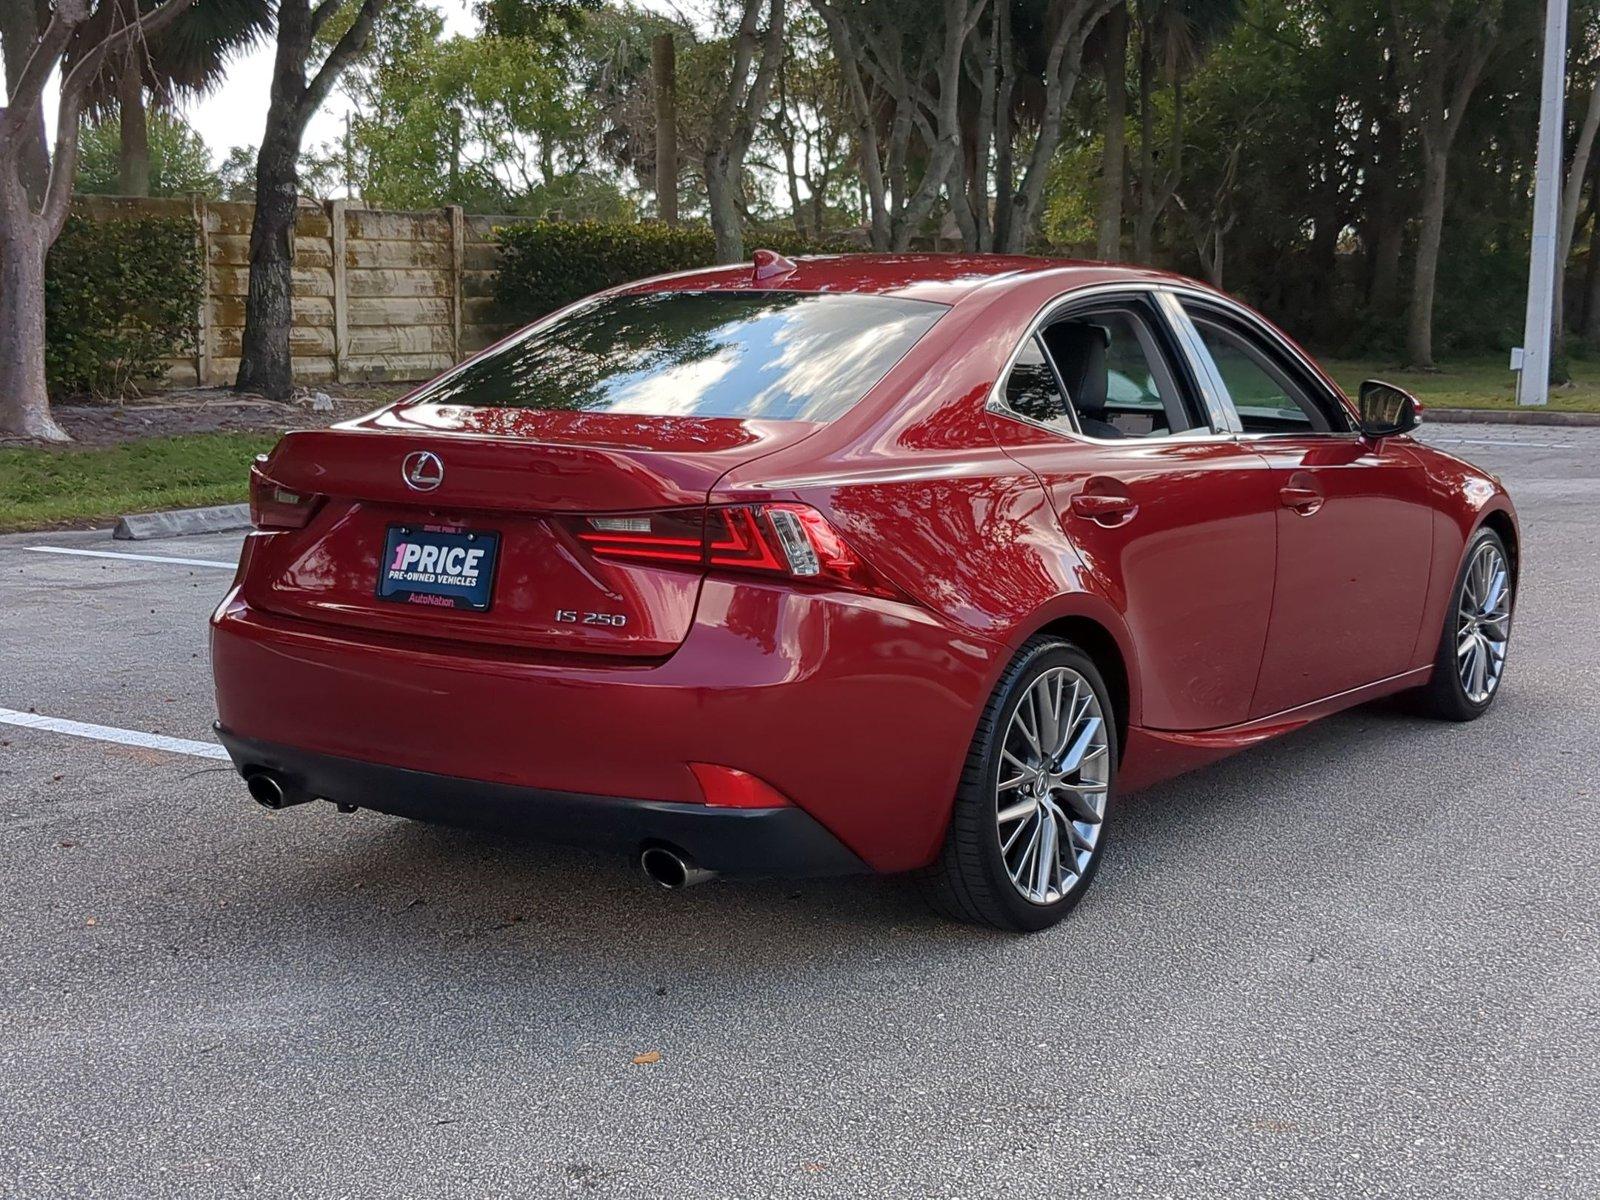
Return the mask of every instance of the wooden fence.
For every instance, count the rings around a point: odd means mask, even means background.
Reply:
[[[506,330],[494,320],[492,295],[498,255],[492,229],[526,218],[466,214],[459,206],[427,211],[379,210],[335,200],[320,204],[302,200],[294,237],[292,354],[296,384],[426,379],[493,341]],[[205,267],[195,354],[169,363],[166,387],[232,385],[238,368],[248,282],[249,238],[254,206],[248,202],[213,202],[202,199],[80,196],[75,209],[89,219],[129,219],[155,216],[192,218]]]

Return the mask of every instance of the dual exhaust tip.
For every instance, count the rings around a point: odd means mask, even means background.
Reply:
[[[245,777],[246,788],[252,798],[263,807],[275,811],[281,810],[297,804],[309,802],[313,797],[295,786],[284,776],[268,770],[259,770],[248,773]]]
[[[697,867],[686,857],[671,847],[660,845],[648,845],[639,852],[638,864],[646,877],[664,889],[675,890],[710,881],[717,877],[717,873]],[[248,773],[245,777],[246,787],[251,797],[264,808],[276,811],[307,802],[315,798],[277,772],[262,769]]]
[[[644,874],[653,882],[665,889],[674,890],[710,881],[717,877],[717,872],[699,868],[677,851],[667,846],[653,845],[644,848],[639,855],[639,865]]]

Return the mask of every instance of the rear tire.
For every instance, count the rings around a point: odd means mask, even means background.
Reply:
[[[1062,639],[1040,635],[1026,642],[1005,670],[981,716],[963,768],[944,845],[936,862],[918,874],[920,889],[936,911],[949,918],[1015,932],[1034,932],[1054,926],[1076,906],[1097,872],[1104,845],[1104,823],[1114,791],[1118,751],[1115,715],[1101,673],[1086,653]]]
[[[1433,674],[1428,684],[1412,693],[1413,707],[1422,715],[1441,720],[1464,722],[1480,718],[1492,705],[1503,681],[1515,596],[1515,584],[1505,543],[1496,531],[1483,526],[1470,539],[1454,585],[1434,661]]]

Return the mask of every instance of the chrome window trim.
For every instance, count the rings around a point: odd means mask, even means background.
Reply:
[[[1201,391],[1201,397],[1214,429],[1226,432],[1235,437],[1243,433],[1243,426],[1232,403],[1221,375],[1195,326],[1181,302],[1175,289],[1162,287],[1156,294],[1156,300],[1174,333]]]
[[[1014,347],[991,389],[984,410],[1042,430],[1064,439],[1097,446],[1132,446],[1234,441],[1238,433],[1225,418],[1219,426],[1219,413],[1231,413],[1231,406],[1219,408],[1213,367],[1195,360],[1193,349],[1175,324],[1163,293],[1191,290],[1202,297],[1211,295],[1195,289],[1182,289],[1174,285],[1133,282],[1119,282],[1081,287],[1055,297],[1042,306]],[[1078,429],[1076,409],[1069,409],[1073,427],[1067,430],[1014,412],[1004,401],[1004,387],[1024,345],[1064,309],[1084,302],[1116,296],[1134,297],[1151,301],[1178,343],[1179,350],[1201,391],[1200,398],[1211,426],[1209,430],[1199,428],[1154,436],[1112,439],[1091,437]],[[1187,320],[1175,298],[1170,303]],[[1191,325],[1188,335],[1198,338]]]

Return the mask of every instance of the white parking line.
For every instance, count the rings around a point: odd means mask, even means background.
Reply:
[[[229,756],[223,747],[214,743],[172,737],[56,718],[0,707],[0,724],[57,733],[86,739],[158,750],[196,757],[227,761]]]
[[[234,562],[156,555],[151,555],[51,546],[28,546],[20,548],[33,552],[52,554],[116,559],[235,570],[238,564]]]

